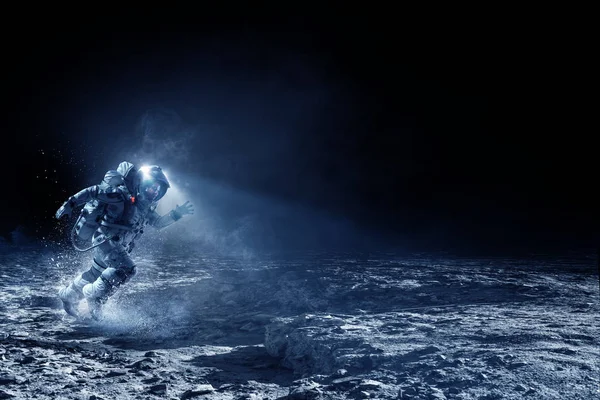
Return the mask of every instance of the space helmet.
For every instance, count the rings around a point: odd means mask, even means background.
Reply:
[[[167,190],[170,186],[166,176],[160,167],[156,165],[151,165],[147,166],[141,166],[137,172],[137,197],[141,199],[153,202],[157,202],[159,200],[166,194]]]

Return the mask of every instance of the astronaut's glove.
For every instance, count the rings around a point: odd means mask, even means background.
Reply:
[[[187,202],[180,206],[176,205],[175,209],[171,211],[171,215],[174,220],[178,220],[182,218],[183,216],[184,215],[189,214],[193,214],[194,211],[193,206],[189,201],[185,201]]]
[[[64,215],[67,215],[67,217],[70,217],[73,211],[73,209],[75,205],[74,201],[71,198],[65,202],[56,212],[55,216],[57,219],[61,219]]]

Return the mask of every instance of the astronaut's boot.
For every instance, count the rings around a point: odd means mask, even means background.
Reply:
[[[90,315],[94,320],[102,320],[102,307],[107,300],[112,288],[110,284],[104,280],[102,276],[101,276],[95,281],[84,286],[83,290],[83,294],[85,297],[87,302]]]
[[[70,315],[75,317],[79,317],[78,307],[79,303],[84,296],[82,292],[83,286],[90,283],[80,276],[75,279],[75,280],[65,287],[61,288],[58,293],[59,297],[62,302],[64,310]]]

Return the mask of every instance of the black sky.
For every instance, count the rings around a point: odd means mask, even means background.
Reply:
[[[78,20],[4,37],[6,61],[3,154],[8,180],[3,235],[23,224],[42,236],[52,224],[40,216],[52,213],[68,193],[88,185],[87,174],[110,157],[114,147],[127,142],[122,135],[133,134],[142,115],[149,110],[169,110],[178,114],[183,124],[192,126],[204,136],[195,138],[192,152],[199,161],[185,164],[190,173],[267,196],[300,203],[351,218],[359,224],[390,234],[444,231],[446,236],[507,241],[588,243],[596,232],[596,154],[593,133],[581,123],[586,108],[579,94],[582,82],[576,71],[579,57],[572,35],[564,35],[558,26],[534,21],[427,19],[415,21],[408,15],[393,15],[383,12],[362,12],[348,18],[334,13],[289,17],[254,12],[224,14],[149,23],[140,18]],[[55,156],[58,148],[88,163],[61,164]],[[51,170],[62,185],[39,181],[40,170]]]

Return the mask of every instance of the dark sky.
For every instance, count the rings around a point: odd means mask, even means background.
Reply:
[[[5,62],[3,157],[8,183],[5,187],[2,232],[5,236],[19,224],[42,236],[53,226],[50,216],[69,193],[91,184],[89,179],[140,140],[140,119],[145,115],[165,115],[175,120],[176,130],[193,133],[184,151],[189,158],[172,162],[190,174],[251,192],[343,216],[384,234],[419,234],[438,231],[466,240],[487,237],[492,241],[590,243],[596,220],[597,152],[591,130],[583,126],[581,115],[587,112],[578,92],[582,83],[576,69],[578,54],[569,37],[536,21],[473,22],[448,18],[414,21],[412,17],[365,10],[351,17],[333,14],[285,17],[248,10],[239,14],[212,14],[154,22],[132,17],[112,20],[101,18],[52,24],[33,34],[24,32],[4,37]]]

